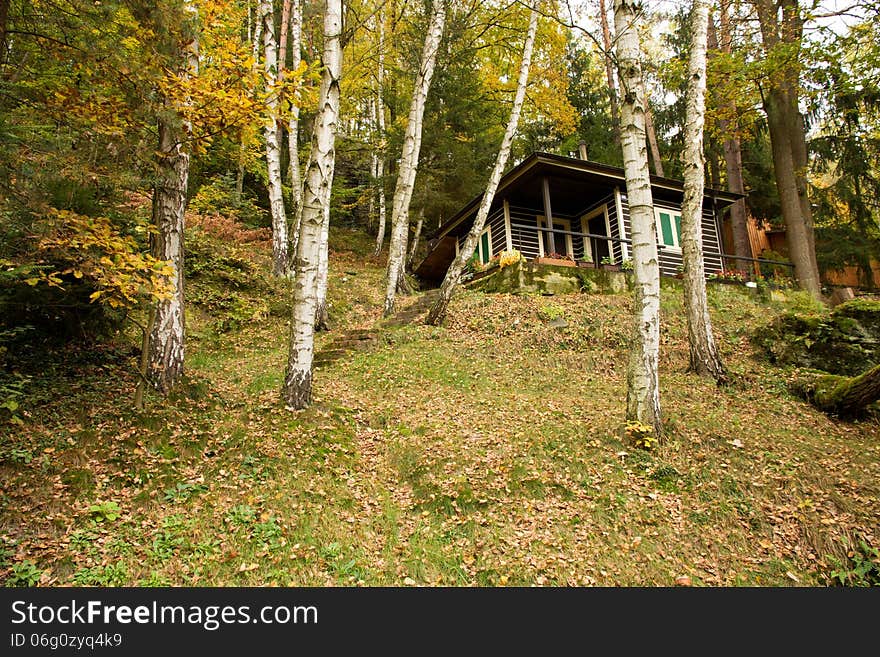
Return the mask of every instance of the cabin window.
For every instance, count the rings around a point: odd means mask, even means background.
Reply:
[[[478,240],[471,258],[478,258],[480,263],[485,264],[491,260],[492,254],[492,249],[491,226],[486,226]],[[455,251],[457,257],[468,235],[464,235],[456,239],[455,246]]]
[[[492,255],[491,238],[491,227],[487,226],[481,234],[474,252],[478,257],[480,263],[485,264],[491,260]]]
[[[659,243],[665,247],[673,249],[680,250],[681,246],[680,240],[681,232],[681,217],[680,213],[670,210],[662,208],[655,209]]]
[[[571,235],[561,231],[571,232],[571,223],[567,220],[553,218],[553,231],[556,254],[574,256]],[[539,244],[541,257],[550,253],[548,234],[546,231],[539,231]],[[538,216],[537,221],[539,227],[546,227],[547,223],[544,217]]]

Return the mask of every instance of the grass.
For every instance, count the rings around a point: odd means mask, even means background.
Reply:
[[[874,419],[856,423],[835,422],[788,394],[786,382],[793,372],[772,368],[753,354],[748,335],[786,308],[811,306],[799,295],[762,302],[734,286],[710,286],[710,310],[733,385],[721,388],[687,373],[687,333],[678,291],[664,288],[661,370],[662,406],[671,436],[650,453],[626,445],[623,438],[628,297],[570,295],[547,298],[462,292],[454,299],[444,328],[413,325],[383,331],[380,344],[316,372],[314,405],[298,414],[284,411],[278,393],[286,357],[287,315],[265,307],[267,293],[283,299],[284,286],[262,277],[253,287],[239,281],[227,312],[210,305],[228,297],[221,281],[202,280],[202,304],[189,313],[188,383],[167,400],[152,396],[143,415],[130,409],[135,354],[33,373],[20,403],[23,426],[8,424],[0,437],[2,575],[7,585],[265,586],[424,585],[668,586],[683,574],[702,586],[830,585],[860,539],[876,547],[880,510],[880,426]],[[319,347],[346,329],[371,327],[381,317],[382,263],[371,257],[372,238],[340,229],[332,236],[330,293],[336,328],[318,337]],[[249,253],[258,268],[265,265],[265,253]],[[567,327],[549,325],[564,316]]]

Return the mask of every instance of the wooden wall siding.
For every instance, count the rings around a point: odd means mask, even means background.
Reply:
[[[722,271],[723,267],[721,259],[719,255],[720,249],[716,222],[712,211],[704,209],[702,217],[704,264],[706,274],[718,273]],[[681,252],[666,248],[659,251],[659,256],[661,275],[666,276],[675,276],[682,261]],[[624,217],[624,224],[627,236],[631,240],[631,228],[628,201],[626,194],[622,194],[622,205]],[[655,202],[655,208],[666,209],[681,213],[680,207],[671,204],[660,202]],[[612,223],[612,233],[616,224]]]

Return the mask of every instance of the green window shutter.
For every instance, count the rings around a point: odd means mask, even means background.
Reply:
[[[660,216],[661,234],[662,243],[667,246],[674,246],[675,244],[672,231],[672,222],[671,217],[668,213],[662,212],[658,215]]]
[[[484,232],[481,236],[480,242],[481,250],[481,262],[484,264],[488,263],[490,259],[490,255],[489,236],[488,232]]]
[[[676,240],[676,244],[680,246],[681,244],[681,215],[674,215],[675,226]]]

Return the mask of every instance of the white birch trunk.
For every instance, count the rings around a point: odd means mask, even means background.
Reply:
[[[451,299],[459,283],[460,277],[466,263],[472,256],[487,219],[495,194],[509,156],[514,136],[516,132],[525,95],[538,22],[538,13],[532,4],[529,26],[525,41],[513,105],[508,123],[500,146],[495,165],[484,193],[473,225],[459,253],[450,266],[441,286],[438,298],[426,317],[426,324],[439,325],[444,319]]]
[[[272,223],[273,271],[274,276],[285,276],[288,271],[288,230],[283,198],[280,157],[278,107],[278,96],[276,91],[272,91],[266,101],[268,115],[264,131],[268,176],[268,191]],[[278,71],[278,61],[274,22],[273,4],[271,0],[260,0],[260,13],[263,26],[264,66],[267,82],[277,81]]]
[[[288,146],[289,162],[288,175],[291,188],[291,236],[290,241],[291,269],[293,269],[292,262],[296,256],[299,238],[303,195],[298,142],[300,109],[298,100],[291,103],[291,113],[288,123]],[[301,54],[302,46],[302,0],[291,0],[289,46],[291,53],[291,70],[297,70],[302,62]]]
[[[184,287],[184,254],[183,245],[185,225],[184,219],[188,184],[189,154],[181,147],[181,133],[168,120],[159,119],[159,146],[157,183],[154,188],[153,205],[153,217],[157,230],[153,238],[153,254],[157,259],[170,261],[173,269],[171,280],[172,293],[170,298],[158,302],[149,337],[148,377],[155,388],[166,395],[182,377],[184,369],[185,346]]]
[[[726,382],[727,376],[714,339],[706,296],[706,286],[702,239],[702,213],[705,168],[703,142],[705,110],[708,6],[706,0],[693,0],[691,19],[691,38],[686,97],[686,110],[682,159],[684,174],[684,198],[682,208],[681,241],[684,270],[684,300],[688,323],[690,362],[690,369],[698,374],[712,376],[719,383]]]
[[[172,267],[171,284],[172,292],[170,298],[158,302],[149,328],[147,367],[148,377],[153,386],[165,395],[183,377],[185,354],[184,274],[184,247],[185,215],[190,157],[182,143],[183,135],[190,132],[190,125],[184,120],[181,127],[176,126],[173,119],[160,118],[158,122],[159,138],[157,162],[157,179],[153,194],[153,220],[157,230],[153,238],[153,254],[157,259],[169,261]],[[192,41],[184,45],[181,55],[186,60],[182,77],[189,77],[198,74],[198,42],[196,36]],[[185,8],[194,22],[198,19],[194,4],[186,1]]]
[[[384,307],[385,317],[393,312],[396,293],[403,277],[409,224],[409,206],[413,191],[421,145],[423,116],[428,92],[433,75],[445,21],[445,0],[433,0],[432,14],[421,57],[420,67],[416,78],[408,120],[403,142],[402,152],[392,207],[392,223],[388,262],[386,273],[386,291]]]
[[[297,253],[288,362],[282,394],[287,408],[292,410],[306,408],[311,401],[312,371],[314,352],[314,329],[317,304],[318,274],[325,224],[329,219],[329,205],[335,162],[335,140],[339,118],[340,80],[342,61],[341,33],[342,27],[342,0],[325,0],[323,71],[318,108],[315,119],[311,147],[311,152],[305,174],[299,248]]]
[[[640,63],[640,50],[638,26],[642,5],[638,0],[614,0],[614,15],[617,44],[618,75],[621,86],[621,139],[627,194],[631,220],[631,247],[635,285],[633,327],[633,336],[627,372],[627,418],[652,426],[657,436],[662,435],[658,377],[660,326],[660,302],[659,266],[652,194],[650,183],[645,132],[646,101]]]
[[[377,152],[373,154],[377,158],[375,174],[378,196],[379,217],[376,242],[375,255],[380,256],[386,232],[386,202],[384,178],[385,174],[386,140],[386,134],[384,96],[384,77],[385,73],[384,52],[384,11],[378,12],[378,39],[379,43],[377,81],[376,99],[375,103],[376,119],[375,123],[378,131],[378,139]]]

